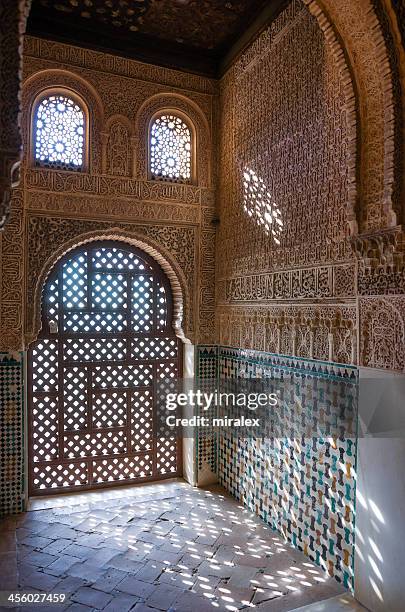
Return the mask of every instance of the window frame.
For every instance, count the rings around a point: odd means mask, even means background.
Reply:
[[[40,91],[35,97],[32,104],[31,111],[29,150],[29,163],[32,168],[39,169],[63,172],[88,173],[90,169],[89,157],[90,145],[90,116],[88,106],[84,99],[75,91],[69,88],[55,86],[57,87],[49,87]],[[35,121],[37,110],[41,102],[52,95],[62,95],[69,98],[79,106],[83,113],[84,117],[84,131],[83,162],[80,168],[76,170],[65,168],[48,167],[37,162],[35,158],[36,134],[36,128]]]
[[[161,108],[150,117],[147,133],[147,174],[148,180],[163,183],[183,185],[196,185],[198,180],[197,165],[197,132],[193,123],[189,116],[175,108]],[[184,179],[156,178],[151,170],[151,133],[152,127],[156,119],[166,115],[172,115],[181,119],[190,131],[191,137],[190,163],[191,167],[191,175],[189,179],[185,180]]]

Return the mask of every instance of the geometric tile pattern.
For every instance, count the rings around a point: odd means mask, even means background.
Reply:
[[[231,494],[275,529],[289,542],[299,549],[347,588],[353,588],[353,564],[354,542],[357,405],[358,377],[356,368],[303,359],[283,357],[262,352],[219,347],[217,358],[218,375],[221,379],[270,377],[281,382],[285,393],[279,405],[282,429],[275,424],[272,434],[260,439],[239,437],[224,429],[219,433],[218,448],[218,480]],[[330,437],[314,436],[315,428],[331,415],[342,415],[340,434]],[[299,432],[294,429],[297,406],[302,420]]]
[[[0,516],[23,511],[23,485],[24,479],[23,464],[23,431],[22,424],[23,402],[23,361],[22,354],[16,353],[10,354],[0,353],[0,430],[1,434],[0,455]]]
[[[217,458],[218,454],[217,449],[217,433],[210,427],[199,428],[196,438],[197,457],[198,469],[198,481],[203,483],[207,476],[217,473]],[[204,392],[204,380],[212,381],[217,379],[217,364],[218,348],[215,346],[201,346],[197,346],[197,357],[196,362],[197,366],[196,373],[196,381],[199,388]],[[212,417],[212,410],[210,409],[204,413],[208,418]],[[207,389],[208,392],[213,389]]]

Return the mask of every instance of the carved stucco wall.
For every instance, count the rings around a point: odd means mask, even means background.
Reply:
[[[0,55],[1,59],[0,82],[0,232],[9,217],[10,208],[11,188],[18,186],[21,149],[21,136],[19,127],[20,113],[20,89],[22,44],[28,12],[31,4],[31,0],[16,0],[12,3],[8,0],[0,0]]]
[[[22,133],[24,149],[21,186],[14,191],[11,220],[2,236],[2,278],[0,347],[4,350],[21,350],[38,333],[38,286],[49,268],[53,256],[89,236],[99,237],[112,229],[128,240],[143,240],[169,259],[182,284],[184,311],[183,329],[187,339],[193,342],[213,341],[214,323],[214,187],[212,133],[214,101],[217,87],[213,81],[141,64],[137,62],[47,41],[26,37],[24,51],[24,67]],[[82,173],[44,169],[33,166],[31,151],[31,114],[37,93],[52,87],[70,88],[80,96],[89,108],[89,169]],[[198,147],[202,154],[197,157],[197,179],[195,184],[183,185],[147,180],[147,130],[151,115],[164,108],[178,109],[189,117],[195,128]]]
[[[384,7],[378,2],[337,3],[294,0],[269,28],[262,33],[230,69],[220,83],[220,133],[219,220],[217,259],[217,336],[220,344],[341,362],[402,370],[404,366],[405,340],[403,329],[405,298],[402,225],[403,196],[399,140],[403,139],[398,57]],[[390,331],[382,347],[375,319],[384,320]],[[252,171],[257,181],[252,192]]]
[[[351,362],[354,356],[356,319],[354,303],[356,279],[354,258],[348,237],[348,226],[351,215],[348,209],[353,179],[352,150],[353,131],[348,119],[347,105],[353,96],[345,87],[336,58],[316,20],[299,0],[289,6],[227,73],[221,84],[222,121],[221,126],[221,172],[219,185],[220,221],[218,236],[218,314],[220,343],[302,356]],[[245,172],[254,172],[260,186],[258,195],[249,191],[252,181],[246,180]]]

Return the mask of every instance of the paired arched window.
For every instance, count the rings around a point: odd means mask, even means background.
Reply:
[[[150,158],[149,167],[151,179],[162,180],[180,182],[191,182],[192,178],[192,133],[190,128],[181,117],[169,113],[159,115],[152,121],[150,129]]]
[[[33,154],[35,165],[51,168],[81,171],[84,166],[86,142],[86,113],[80,103],[65,93],[52,93],[39,99],[34,109],[33,128]]]
[[[87,146],[87,113],[84,106],[75,95],[68,92],[56,90],[40,97],[34,107],[33,118],[33,157],[35,165],[50,168],[78,171],[85,170],[85,161]],[[156,180],[185,183],[192,183],[194,172],[194,133],[186,121],[178,115],[170,112],[160,112],[151,122],[148,135],[149,155],[149,177]]]

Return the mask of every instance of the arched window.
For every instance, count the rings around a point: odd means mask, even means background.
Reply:
[[[79,171],[83,169],[85,153],[86,117],[83,107],[74,99],[65,93],[54,93],[41,98],[34,109],[33,128],[34,141],[33,146],[33,153],[35,165],[51,168]]]
[[[152,179],[179,182],[191,182],[192,178],[192,133],[190,127],[178,116],[168,113],[160,115],[153,120],[150,130],[150,174]]]
[[[42,296],[42,329],[36,342],[31,345],[28,358],[29,382],[29,446],[30,468],[29,488],[32,495],[70,489],[91,488],[126,481],[156,480],[181,475],[181,432],[170,428],[166,422],[165,397],[181,372],[182,346],[173,329],[173,298],[169,279],[154,259],[142,250],[120,242],[102,241],[89,243],[67,253],[54,267],[45,284]]]

